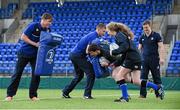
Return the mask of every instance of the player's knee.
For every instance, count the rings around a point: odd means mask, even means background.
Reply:
[[[132,83],[137,85],[141,85],[141,80],[137,78],[136,79],[132,79],[131,81]]]
[[[114,78],[115,80],[116,74],[114,73],[112,73],[112,78]]]
[[[88,77],[86,78],[94,79],[95,77],[94,73],[90,73],[86,75]]]
[[[85,75],[80,75],[75,78],[77,82],[81,81],[84,76]]]
[[[82,79],[82,77],[79,77],[77,80],[77,82],[80,82]]]

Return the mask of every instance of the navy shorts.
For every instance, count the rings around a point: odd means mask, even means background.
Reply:
[[[137,62],[129,61],[125,60],[122,65],[123,67],[133,70],[141,70],[142,66],[142,63],[141,62]]]

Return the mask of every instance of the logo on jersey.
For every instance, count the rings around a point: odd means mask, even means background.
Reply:
[[[144,39],[141,40],[144,41]]]
[[[52,64],[53,63],[53,59],[55,54],[55,51],[52,49],[51,49],[47,52],[46,59],[45,61],[49,64]]]
[[[36,31],[39,31],[38,27],[37,29],[36,27]]]
[[[31,34],[35,37],[41,37],[37,35],[40,35],[37,33],[40,33],[40,31],[37,27],[34,33]]]
[[[138,66],[136,65],[133,67],[136,69],[138,69]]]
[[[160,69],[160,66],[157,66],[157,69]]]
[[[152,40],[154,40],[153,36],[151,39]]]
[[[47,29],[47,32],[50,32],[50,29]]]

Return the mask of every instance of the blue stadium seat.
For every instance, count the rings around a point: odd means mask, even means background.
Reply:
[[[180,69],[178,68],[174,68],[173,70],[173,74],[176,75],[180,74]]]
[[[40,21],[40,15],[45,12],[49,12],[53,14],[54,20],[52,26],[52,32],[60,33],[64,38],[64,42],[58,47],[55,58],[55,65],[56,68],[52,71],[56,73],[61,72],[68,72],[73,73],[72,65],[68,66],[66,70],[59,68],[71,64],[68,55],[69,51],[75,46],[79,39],[88,33],[95,30],[95,26],[100,22],[107,23],[111,21],[115,21],[124,23],[131,27],[131,28],[135,34],[135,38],[134,41],[137,46],[138,40],[142,32],[141,24],[144,20],[149,18],[152,14],[152,3],[158,4],[157,8],[161,6],[161,2],[166,3],[172,3],[170,2],[163,2],[163,0],[154,2],[151,0],[147,0],[148,4],[144,5],[136,5],[134,0],[108,0],[104,1],[90,1],[76,2],[65,2],[63,6],[58,8],[56,2],[43,2],[45,3],[40,2],[30,3],[25,11],[22,16],[23,20],[24,19],[33,17],[33,21]],[[0,45],[0,55],[8,55],[6,56],[0,57],[0,61],[11,60],[16,61],[17,59],[16,53],[20,45],[13,45],[15,46],[10,45],[6,47],[6,45]],[[173,49],[173,54],[177,54],[171,57],[173,62],[180,59],[177,55],[180,51],[175,48],[175,52]],[[106,39],[113,42],[113,39],[106,35]],[[180,43],[176,43],[175,47],[179,48]],[[31,70],[27,69],[25,72],[29,72]],[[12,10],[14,6],[9,6]],[[1,13],[4,13],[4,11],[0,12]],[[33,15],[32,13],[33,10]],[[6,15],[1,15],[4,16]]]
[[[170,60],[168,64],[168,69],[167,67],[166,72],[167,76],[171,76],[169,75],[174,76],[178,76],[180,73],[180,58],[179,49],[180,51],[179,46],[179,41],[175,42],[173,50],[171,55]]]

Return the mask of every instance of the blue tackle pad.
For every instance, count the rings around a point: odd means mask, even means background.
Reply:
[[[63,37],[61,35],[47,32],[42,31],[40,35],[40,44],[38,50],[36,64],[35,71],[35,75],[44,76],[48,76],[52,74],[54,64],[55,48],[62,43]]]

